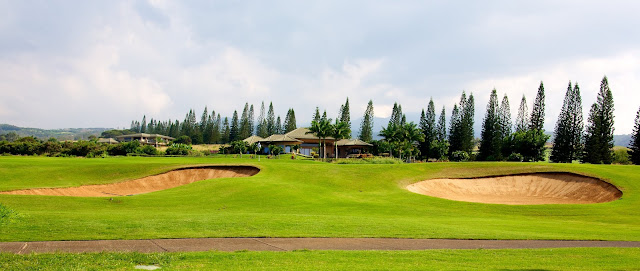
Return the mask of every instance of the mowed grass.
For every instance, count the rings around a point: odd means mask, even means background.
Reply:
[[[0,270],[90,270],[94,269],[123,270],[133,270],[136,265],[157,266],[165,270],[187,269],[192,270],[636,270],[640,269],[640,248],[563,248],[559,249],[472,250],[382,251],[304,251],[282,252],[206,252],[184,253],[158,253],[144,254],[138,253],[36,254],[24,255],[0,254]]]
[[[345,165],[285,159],[262,160],[231,158],[144,158],[139,157],[95,159],[23,157],[0,157],[0,190],[40,187],[61,187],[114,182],[162,172],[177,167],[200,164],[253,164],[262,169],[258,176],[207,180],[163,191],[127,197],[97,198],[9,195],[0,195],[0,202],[15,214],[9,223],[4,223],[0,229],[0,241],[81,240],[216,237],[390,237],[413,238],[502,239],[571,239],[640,241],[640,166],[527,163],[440,163],[377,165]],[[483,176],[537,171],[567,171],[601,177],[618,186],[624,193],[623,198],[610,203],[577,205],[549,205],[515,206],[458,202],[414,194],[402,188],[407,184],[431,178]]]

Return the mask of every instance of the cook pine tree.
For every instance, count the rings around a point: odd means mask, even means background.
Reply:
[[[612,93],[606,75],[601,82],[597,100],[592,106],[589,115],[585,136],[584,151],[581,158],[582,162],[596,164],[611,164],[613,160],[613,153],[612,149],[614,145],[613,137],[614,129],[614,105]]]
[[[373,139],[373,128],[374,122],[373,118],[374,116],[373,105],[372,100],[370,100],[365,111],[362,122],[361,123],[359,139],[365,142],[371,142]]]
[[[633,164],[640,165],[640,107],[637,112],[634,124],[630,145],[630,150],[629,152],[631,161]]]
[[[578,82],[572,89],[571,82],[569,83],[562,108],[556,124],[554,135],[553,147],[550,159],[553,162],[566,163],[570,163],[580,157],[582,147],[583,131],[583,118],[581,98]]]

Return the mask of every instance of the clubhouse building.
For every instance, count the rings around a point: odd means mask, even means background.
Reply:
[[[314,148],[316,153],[322,152],[322,148],[318,148],[322,139],[309,132],[311,131],[306,128],[298,128],[285,134],[275,134],[266,138],[262,138],[254,135],[243,140],[249,144],[258,143],[265,147],[272,145],[281,146],[286,154],[293,152],[295,145],[298,149],[296,153],[311,156]],[[331,136],[324,139],[324,140],[327,157],[335,157],[335,149],[337,144],[338,150],[338,157],[345,158],[366,152],[372,145],[358,139],[345,139],[337,140]]]

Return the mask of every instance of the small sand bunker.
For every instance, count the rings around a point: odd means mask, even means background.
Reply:
[[[595,178],[569,173],[534,173],[528,174],[466,179],[435,179],[423,181],[409,185],[407,189],[411,192],[458,201],[515,205],[560,204],[583,204],[608,202],[618,199],[622,196],[622,192],[611,184]]]
[[[192,183],[198,181],[217,178],[242,177],[253,176],[259,172],[259,168],[248,166],[207,166],[205,167],[194,167],[179,169],[156,175],[128,181],[117,183],[64,188],[44,188],[19,190],[0,192],[0,194],[41,195],[66,196],[91,197],[102,197],[127,196],[163,190]]]

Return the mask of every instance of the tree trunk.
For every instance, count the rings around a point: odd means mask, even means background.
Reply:
[[[338,151],[337,142],[337,138],[335,142],[334,140],[335,150],[335,158],[337,161],[338,157]]]
[[[326,160],[326,141],[327,140],[323,139],[323,161]]]

